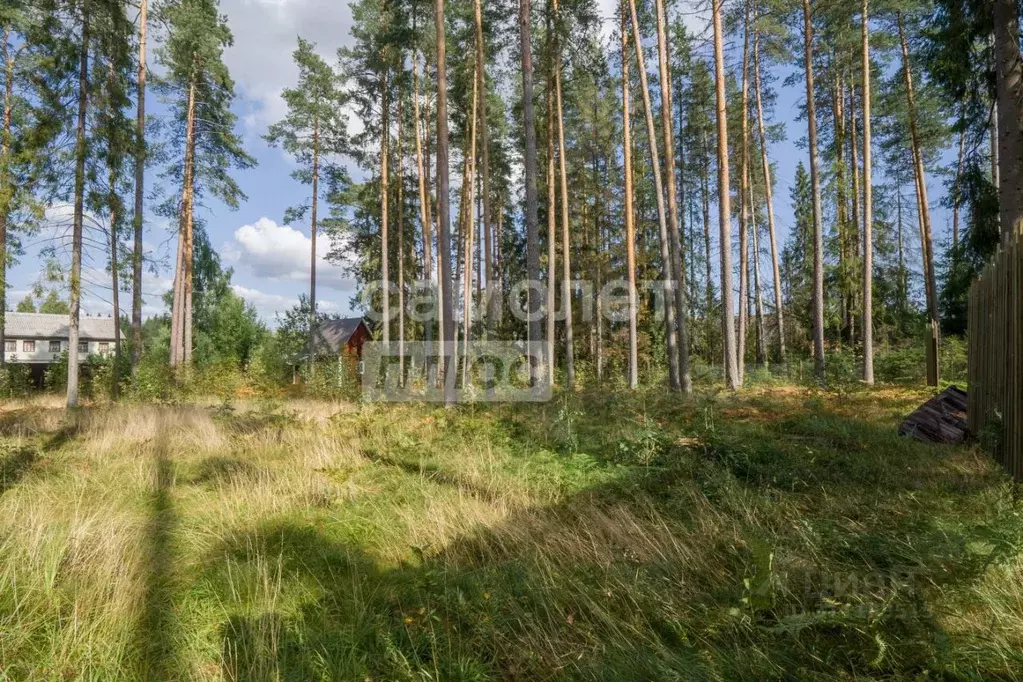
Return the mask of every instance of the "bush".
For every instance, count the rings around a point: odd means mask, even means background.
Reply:
[[[144,355],[142,360],[136,366],[135,372],[127,392],[128,397],[141,402],[160,402],[169,400],[176,394],[177,390],[173,382],[173,374],[167,363]]]
[[[325,361],[317,362],[313,372],[306,366],[301,367],[299,371],[300,386],[302,394],[311,398],[331,400],[358,400],[361,393],[361,377],[358,373],[357,361],[350,360],[341,362],[331,361]]]
[[[0,371],[0,398],[9,399],[26,397],[32,392],[33,386],[30,369],[27,365],[19,364],[5,364]]]

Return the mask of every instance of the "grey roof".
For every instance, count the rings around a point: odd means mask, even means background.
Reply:
[[[5,312],[5,337],[10,338],[42,338],[65,339],[69,337],[69,315],[53,314]],[[110,317],[90,317],[82,315],[80,319],[80,338],[84,340],[115,340],[114,319]]]
[[[364,323],[363,318],[346,318],[344,319],[328,319],[319,321],[316,328],[315,355],[339,355],[360,325]]]

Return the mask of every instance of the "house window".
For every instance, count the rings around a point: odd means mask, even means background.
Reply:
[[[61,353],[61,341],[57,340],[49,340],[49,353]]]
[[[23,352],[29,353],[33,353],[36,349],[36,345],[34,340],[24,340],[22,343],[23,349],[22,347]]]
[[[109,349],[109,342],[100,342],[98,345],[98,350],[99,354],[107,354]]]
[[[16,344],[16,340],[5,340],[4,349],[6,353],[13,353],[17,351]]]
[[[80,341],[78,344],[78,353],[89,353],[89,346],[87,341]]]

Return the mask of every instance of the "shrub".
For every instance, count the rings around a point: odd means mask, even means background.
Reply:
[[[27,365],[19,364],[6,364],[0,371],[0,397],[9,399],[25,397],[31,393],[33,386],[30,369]]]

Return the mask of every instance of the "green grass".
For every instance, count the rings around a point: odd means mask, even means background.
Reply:
[[[455,409],[292,402],[277,406],[96,406],[69,417],[45,400],[11,405],[0,411],[0,679],[306,680],[1015,679],[1023,676],[1023,524],[1011,482],[976,448],[924,446],[895,436],[899,419],[922,401],[924,393],[901,389],[828,393],[774,386],[735,397],[707,392],[689,401],[658,393],[583,393],[539,405],[463,406]]]

